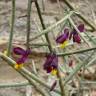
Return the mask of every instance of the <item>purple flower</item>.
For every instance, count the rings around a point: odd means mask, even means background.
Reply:
[[[61,35],[57,37],[56,42],[61,44],[62,43],[68,39],[69,35],[69,29],[67,28],[65,28],[64,33]]]
[[[84,24],[81,24],[77,27],[80,32],[84,32]],[[77,34],[77,32],[74,28],[72,31],[73,34]]]
[[[70,34],[69,39],[70,40],[73,36],[73,42],[81,43],[81,39],[78,33],[74,28]],[[81,24],[77,27],[80,32],[84,32],[84,24]]]
[[[18,64],[22,64],[27,60],[28,56],[29,55],[25,56],[24,55],[20,58],[17,58],[19,59],[15,62]]]
[[[25,50],[19,47],[15,47],[14,49],[13,47],[13,52],[17,55],[24,55],[25,54]]]
[[[53,71],[51,70],[57,70],[58,64],[58,59],[57,55],[53,53],[54,54],[49,54],[46,56],[46,60],[43,67],[44,67],[44,70],[46,70],[48,74],[49,73]]]
[[[20,59],[19,57],[18,60],[16,62],[17,64],[21,64],[25,62],[27,60],[28,56],[31,52],[30,49],[26,50],[23,49],[19,47],[15,47],[14,49],[13,47],[13,52],[17,55],[21,55]]]
[[[76,35],[73,35],[73,42],[81,43],[81,39],[79,35],[78,34],[74,34]]]
[[[17,55],[25,55],[30,53],[30,50],[25,50],[19,47],[15,47],[14,49],[13,47],[13,52]]]

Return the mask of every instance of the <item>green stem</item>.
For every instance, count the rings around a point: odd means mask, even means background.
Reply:
[[[45,90],[38,85],[35,81],[25,74],[23,72],[19,71],[18,71],[24,78],[28,80],[31,85],[33,85],[36,90],[41,94],[43,95],[41,96],[49,96],[45,91]]]
[[[7,84],[3,83],[5,84],[0,84],[0,88],[4,88],[13,87],[17,87],[30,85],[30,83],[28,82],[22,82],[20,83],[9,83]]]
[[[67,17],[70,17],[74,12],[75,11],[71,11],[70,13],[66,15],[66,16],[56,23],[48,27],[44,30],[29,40],[31,41],[38,38],[39,37],[50,32],[52,29],[58,26],[65,21],[67,21],[65,20],[69,18]]]
[[[86,20],[85,16],[84,16],[81,14],[76,12],[76,15],[80,18],[88,25],[94,30],[96,30],[96,27],[92,24],[91,23],[89,20]],[[69,6],[68,7],[72,10],[76,10],[75,9],[70,3],[69,0],[64,0],[65,4]]]
[[[59,83],[61,91],[61,96],[66,96],[65,93],[65,92],[62,80],[59,69],[57,71],[57,78],[59,79]]]
[[[7,52],[8,52],[7,55],[10,56],[12,47],[13,34],[14,29],[15,17],[15,0],[12,0],[12,14],[11,25],[11,29],[10,34],[8,47]]]
[[[37,0],[35,2],[35,3],[37,10],[40,21],[43,29],[46,29],[44,22],[42,17],[40,8],[38,3]],[[49,47],[50,52],[52,52],[51,42],[50,41],[47,33],[45,33],[45,37],[49,45],[48,47]]]
[[[79,30],[76,26],[73,20],[69,17],[69,19],[68,17],[69,21],[74,28],[80,36],[86,43],[89,47],[91,47],[90,43],[87,41],[85,37],[81,35]]]
[[[90,48],[77,51],[70,52],[62,53],[57,53],[57,56],[66,56],[74,54],[78,54],[89,51],[96,50],[96,47],[92,47],[94,48]]]
[[[27,44],[27,49],[29,49],[29,45],[30,35],[30,22],[31,14],[31,10],[32,0],[28,0],[28,4],[27,13],[27,39],[26,46]]]
[[[24,68],[19,69],[21,70],[16,70],[17,72],[20,71],[24,73],[25,74],[26,74],[31,78],[42,85],[49,89],[52,87],[48,85],[47,86],[46,82],[45,82],[41,80],[40,81],[40,76],[39,78],[37,77],[32,73],[27,70],[23,67]],[[13,67],[15,66],[13,65],[17,63],[16,62],[7,56],[6,56],[2,53],[0,51],[0,57],[6,61],[6,63],[7,61],[9,65]],[[59,93],[61,92],[56,89],[53,90],[53,91],[59,94],[61,94]]]
[[[64,87],[69,81],[70,80],[71,80],[74,75],[77,74],[77,73],[83,66],[88,65],[89,65],[96,60],[96,57],[92,59],[88,64],[86,63],[87,59],[85,60],[86,61],[81,64],[78,64],[72,73],[66,78],[64,82]],[[95,54],[95,56],[96,56],[96,55]]]

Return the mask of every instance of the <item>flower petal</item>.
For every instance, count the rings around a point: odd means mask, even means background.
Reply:
[[[16,61],[18,65],[19,64],[24,63],[27,59],[28,56],[23,56]]]
[[[67,29],[65,29],[63,34],[57,37],[56,42],[59,43],[63,43],[64,41],[68,39],[69,34],[69,30]]]
[[[57,58],[56,54],[50,53],[52,54],[47,55],[47,57],[45,62],[43,66],[44,70],[48,71],[46,72],[49,73],[54,69],[57,69],[58,65],[58,56]]]
[[[15,69],[19,69],[23,67],[23,64],[15,64],[14,67]]]
[[[80,32],[84,32],[84,24],[80,24],[78,27],[78,29]]]
[[[24,55],[25,54],[25,50],[19,47],[15,47],[14,49],[13,47],[13,52],[17,55]]]
[[[80,32],[84,32],[84,24],[81,24],[77,27]],[[71,33],[74,34],[72,35],[78,34],[78,33],[74,28]]]
[[[73,42],[81,43],[81,39],[79,35],[78,34],[74,34],[76,35],[73,35]]]
[[[31,52],[31,50],[29,48],[27,51],[26,49],[24,56],[28,56]]]
[[[57,69],[53,69],[51,72],[52,75],[56,75],[57,73]]]

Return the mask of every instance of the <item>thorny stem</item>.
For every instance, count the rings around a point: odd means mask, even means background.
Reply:
[[[43,29],[46,29],[44,22],[42,17],[40,8],[38,3],[37,0],[35,2],[35,3],[37,10],[40,21]],[[49,45],[48,46],[51,53],[52,51],[52,49],[50,41],[47,33],[45,33],[45,36],[47,41]]]
[[[2,84],[4,83],[0,84],[0,88],[13,87],[18,87],[23,86],[30,85],[30,83],[25,81],[20,83],[15,82],[17,83],[11,83],[5,84],[6,83]]]
[[[29,49],[29,45],[30,35],[30,22],[31,14],[31,10],[32,0],[28,0],[28,4],[27,13],[27,42],[26,40],[27,49]]]
[[[12,15],[11,19],[12,17],[11,22],[11,29],[10,34],[8,47],[7,52],[8,52],[7,55],[10,56],[12,47],[13,34],[14,28],[15,16],[15,0],[12,0]]]

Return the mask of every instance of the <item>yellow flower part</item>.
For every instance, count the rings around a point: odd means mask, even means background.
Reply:
[[[23,64],[15,64],[14,67],[15,69],[19,69],[23,67]]]
[[[57,69],[53,69],[51,72],[52,75],[56,75],[57,73]]]
[[[8,53],[6,49],[3,54],[6,55],[8,55],[6,54]]]
[[[69,42],[68,41],[64,41],[61,45],[60,43],[60,48],[65,48],[68,44]]]

